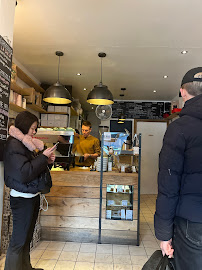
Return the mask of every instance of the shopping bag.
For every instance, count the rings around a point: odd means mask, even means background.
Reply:
[[[142,269],[143,270],[174,270],[173,264],[171,263],[172,259],[169,259],[167,255],[163,256],[161,250],[156,250],[149,259],[144,265]]]

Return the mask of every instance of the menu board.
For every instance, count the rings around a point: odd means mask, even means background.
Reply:
[[[130,101],[126,102],[115,101],[113,105],[112,106],[112,118],[117,118],[123,113],[127,119],[162,119],[164,114],[169,107],[168,105],[171,103],[167,102],[134,102]],[[167,106],[165,106],[166,103]]]
[[[10,84],[11,77],[12,59],[13,50],[12,49],[9,45],[3,38],[0,34],[0,152],[1,152],[0,156],[0,160],[2,160],[2,156],[1,156],[4,143],[6,142],[7,136],[7,128],[8,118],[9,104]]]

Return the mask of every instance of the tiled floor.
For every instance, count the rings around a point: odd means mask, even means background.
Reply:
[[[31,252],[31,261],[33,267],[40,267],[46,270],[141,270],[143,265],[154,251],[159,248],[159,243],[154,235],[153,214],[154,216],[156,195],[141,195],[140,222],[140,238],[141,242],[139,247],[136,246],[120,245],[85,243],[61,242],[53,242],[43,241],[38,245],[36,249]],[[4,269],[5,258],[1,258],[0,263],[0,269]]]

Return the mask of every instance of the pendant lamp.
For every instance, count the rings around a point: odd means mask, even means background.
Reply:
[[[125,117],[126,119],[123,109],[122,112],[119,117],[118,119],[118,123],[123,123],[124,120],[125,122]],[[125,91],[127,89],[125,88],[121,88],[122,91]],[[123,96],[124,98],[124,94],[120,94],[121,99]]]
[[[64,55],[64,53],[60,51],[56,51],[55,55],[56,54],[59,58],[58,69],[58,78],[57,82],[48,88],[44,94],[43,100],[46,102],[56,104],[68,104],[72,102],[72,100],[71,96],[69,92],[59,81],[59,75],[60,61],[60,57]]]
[[[94,87],[88,95],[87,100],[88,103],[98,105],[109,105],[114,103],[112,94],[108,88],[107,86],[102,84],[102,58],[106,57],[106,54],[104,53],[99,53],[98,55],[101,59],[101,80],[99,84],[100,85],[95,85]]]

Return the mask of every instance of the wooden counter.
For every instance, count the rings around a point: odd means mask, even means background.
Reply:
[[[87,171],[83,169],[76,168],[69,171],[51,172],[53,182],[53,186],[50,193],[46,195],[49,205],[48,211],[46,212],[42,211],[41,216],[42,236],[42,240],[68,241],[83,242],[98,242],[99,224],[99,213],[100,191],[100,173]],[[138,191],[137,187],[138,183],[138,175],[134,173],[105,172],[103,175],[103,190],[102,213],[102,243],[135,244],[137,239],[137,219]],[[106,188],[107,184],[126,185],[134,185],[133,206],[133,221],[125,220],[111,220],[105,218],[106,200]]]

